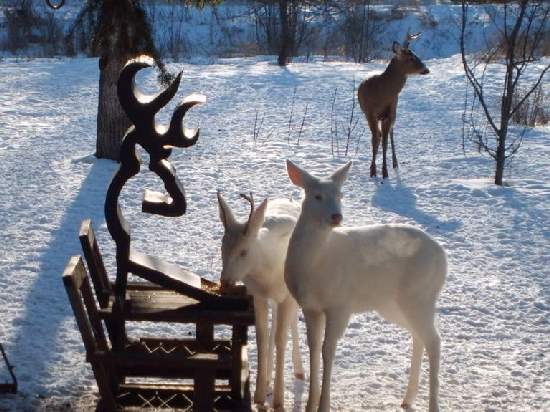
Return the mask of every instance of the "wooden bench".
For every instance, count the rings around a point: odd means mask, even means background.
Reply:
[[[145,338],[129,340],[123,351],[112,351],[103,329],[102,319],[109,319],[109,308],[98,309],[84,264],[79,256],[72,256],[63,274],[63,281],[86,349],[87,361],[91,364],[98,386],[101,398],[99,409],[109,411],[128,406],[163,408],[187,408],[197,411],[224,410],[250,410],[248,381],[248,364],[246,346],[240,345],[238,341],[212,340],[206,345],[198,340]],[[193,384],[183,383],[149,383],[150,378],[192,380]],[[139,378],[147,376],[146,380],[127,382],[127,378]],[[240,351],[237,363],[233,351],[238,347]],[[240,365],[237,378],[235,372],[235,363]],[[216,384],[216,380],[225,380],[227,384]]]

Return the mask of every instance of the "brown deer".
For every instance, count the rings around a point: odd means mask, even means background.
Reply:
[[[407,32],[406,38],[402,46],[394,40],[392,49],[394,56],[384,72],[366,79],[360,85],[358,89],[358,98],[360,106],[366,117],[372,134],[372,160],[370,168],[370,177],[376,176],[376,158],[381,138],[382,138],[383,156],[382,172],[384,179],[388,177],[386,162],[386,155],[389,133],[391,138],[393,169],[398,167],[393,136],[393,127],[396,117],[396,112],[398,101],[398,96],[405,84],[407,76],[417,74],[428,74],[429,70],[425,65],[409,48],[410,41],[419,37],[420,33],[412,35]]]

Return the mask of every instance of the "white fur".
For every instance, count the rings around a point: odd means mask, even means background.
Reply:
[[[289,327],[291,326],[293,345],[293,360],[295,376],[303,379],[304,374],[299,346],[297,308],[297,304],[289,293],[284,280],[283,271],[289,239],[296,223],[300,210],[299,204],[282,199],[266,200],[252,212],[247,223],[238,223],[222,197],[218,194],[220,216],[225,229],[222,250],[223,268],[221,278],[222,282],[233,283],[242,281],[254,298],[256,321],[256,333],[258,352],[258,367],[254,403],[264,404],[272,374],[273,360],[273,346],[277,351],[273,405],[277,409],[283,409],[284,401],[284,357]],[[270,302],[274,303],[272,313],[272,326],[268,338],[268,307]],[[241,255],[241,251],[246,251],[245,256]]]
[[[337,171],[328,179],[321,180],[310,175],[287,160],[287,168],[291,181],[306,190],[301,213],[290,240],[285,269],[285,280],[289,290],[303,310],[305,316],[310,354],[310,391],[306,410],[310,412],[316,410],[328,412],[330,408],[330,386],[331,372],[337,340],[343,335],[352,313],[374,310],[386,319],[410,331],[413,337],[413,352],[409,382],[402,406],[410,407],[416,397],[423,347],[427,349],[430,365],[430,383],[429,412],[438,412],[438,374],[440,351],[440,339],[434,322],[436,301],[445,279],[447,268],[446,253],[436,241],[419,229],[406,225],[378,225],[366,227],[337,227],[330,224],[341,219],[340,189],[346,178],[351,162]],[[319,393],[320,350],[323,354],[322,389]],[[325,329],[324,341],[321,348],[323,321]]]

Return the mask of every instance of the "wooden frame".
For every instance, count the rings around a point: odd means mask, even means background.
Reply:
[[[210,334],[206,334],[203,340],[184,340],[145,338],[129,342],[123,351],[114,351],[110,346],[105,335],[101,319],[108,316],[105,311],[97,308],[90,281],[82,260],[79,256],[73,256],[64,271],[63,280],[85,347],[87,361],[91,364],[98,386],[101,398],[99,409],[110,411],[128,406],[153,407],[186,407],[198,411],[208,411],[218,409],[245,411],[250,409],[247,351],[243,337],[236,337],[231,341],[208,340]],[[192,379],[194,384],[176,384],[165,381],[159,384],[153,384],[142,381],[126,382],[126,378],[139,378],[139,377],[171,379]],[[216,384],[216,380],[226,380],[228,384]],[[235,364],[240,365],[237,380]],[[238,363],[234,354],[238,351]],[[241,328],[234,328],[237,334]]]
[[[72,257],[63,275],[63,279],[92,368],[97,381],[101,398],[100,408],[110,411],[120,407],[181,407],[199,412],[217,410],[249,411],[251,406],[247,352],[247,328],[254,324],[253,302],[243,286],[230,295],[222,295],[217,284],[181,267],[131,248],[130,226],[124,217],[118,200],[123,187],[142,168],[135,149],[138,144],[149,154],[149,168],[162,180],[166,194],[146,191],[142,203],[142,212],[171,217],[183,215],[187,207],[183,187],[168,159],[174,147],[188,148],[198,140],[198,130],[184,129],[181,123],[187,111],[206,99],[195,96],[185,99],[175,108],[169,127],[163,133],[155,125],[155,114],[172,99],[178,89],[181,73],[165,90],[149,99],[138,98],[135,90],[134,77],[139,70],[152,65],[152,59],[142,56],[127,63],[122,70],[118,82],[118,98],[128,117],[135,124],[125,135],[121,144],[120,165],[107,190],[104,208],[107,227],[116,245],[116,281],[110,282],[89,218],[81,223],[79,237],[90,274],[89,278],[80,257]],[[179,339],[152,337],[127,337],[126,324],[131,321],[193,323],[196,329],[196,338]],[[217,323],[232,327],[232,339],[214,340],[214,327]],[[144,278],[144,282],[128,283],[129,273]],[[138,378],[157,378],[163,380],[158,385]],[[99,308],[93,295],[90,277],[94,288]],[[181,384],[182,380],[192,380],[193,384]],[[220,385],[219,380],[228,382]]]

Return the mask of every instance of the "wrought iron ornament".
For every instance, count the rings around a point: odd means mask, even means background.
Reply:
[[[116,245],[117,274],[115,288],[116,299],[118,303],[125,298],[128,272],[140,274],[131,269],[130,244],[131,243],[130,228],[122,213],[118,200],[123,187],[129,179],[139,173],[141,164],[135,145],[139,145],[150,155],[149,169],[159,176],[167,193],[163,194],[146,190],[142,204],[142,212],[174,217],[183,215],[186,210],[184,188],[176,176],[176,172],[168,160],[174,147],[186,148],[195,144],[199,136],[199,129],[185,129],[181,123],[188,110],[198,104],[205,102],[206,98],[201,95],[192,95],[185,98],[174,110],[169,127],[165,129],[155,123],[155,116],[176,94],[181,78],[181,71],[166,89],[155,96],[146,96],[135,88],[135,75],[139,70],[153,66],[153,58],[146,56],[141,56],[128,62],[122,69],[118,82],[117,91],[120,104],[133,124],[128,130],[122,141],[120,155],[120,166],[109,186],[106,197],[104,210],[108,229]],[[144,267],[151,262],[140,262],[137,266]],[[189,279],[191,284],[196,283],[196,279]]]

